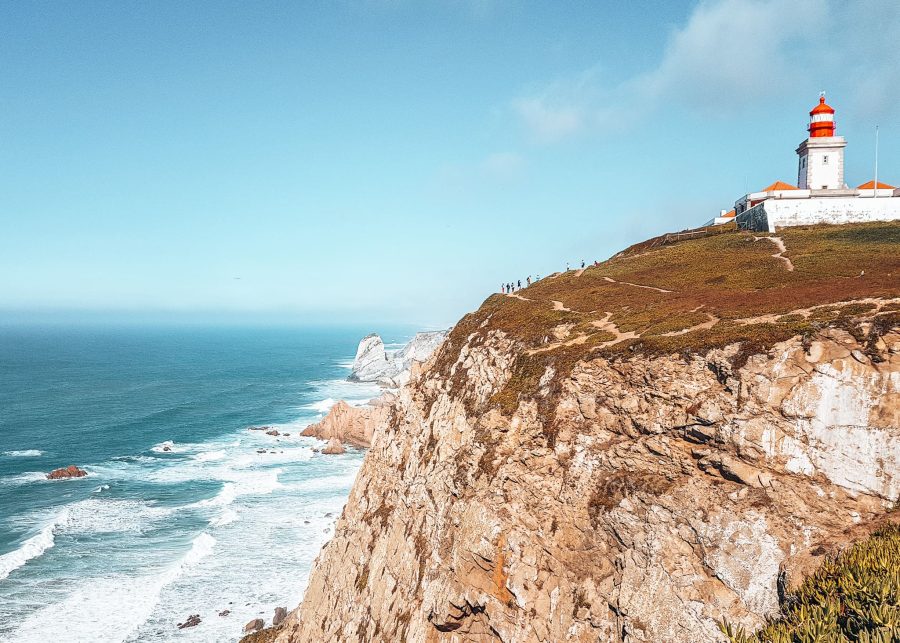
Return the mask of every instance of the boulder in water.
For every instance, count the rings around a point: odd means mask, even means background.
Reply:
[[[277,430],[273,429],[267,431],[266,430],[266,434],[272,436],[277,436],[280,434],[279,433]]]
[[[345,450],[341,442],[338,438],[331,438],[328,443],[324,449],[322,449],[321,453],[329,455],[337,455],[345,453]]]
[[[57,469],[47,474],[46,478],[52,480],[59,479],[64,479],[84,477],[88,475],[86,471],[74,465],[68,465],[70,466]]]
[[[258,631],[262,629],[265,625],[264,620],[260,618],[256,618],[247,623],[244,628],[244,632],[247,633]]]
[[[280,625],[287,617],[287,612],[286,608],[282,607],[276,607],[275,610],[272,625],[276,626]]]
[[[202,622],[199,614],[193,614],[188,617],[184,623],[178,623],[177,625],[178,629],[184,629],[189,627],[193,627],[198,625]]]

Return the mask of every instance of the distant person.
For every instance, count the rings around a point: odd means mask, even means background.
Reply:
[[[584,269],[585,267],[585,262],[582,258],[581,265],[581,269]]]
[[[566,272],[570,271],[570,266],[569,262],[566,262]]]
[[[529,275],[526,280],[526,285],[529,286],[531,285],[531,279],[530,275]]]
[[[521,280],[519,280],[518,279],[517,284],[518,289],[521,289],[522,285],[521,287]]]

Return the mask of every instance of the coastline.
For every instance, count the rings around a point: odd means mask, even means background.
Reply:
[[[85,478],[50,481],[45,475],[59,457],[58,449],[34,442],[0,452],[2,463],[19,467],[0,477],[0,499],[34,498],[33,507],[18,510],[0,557],[0,596],[9,591],[27,600],[6,600],[0,616],[0,638],[34,641],[75,633],[93,640],[166,640],[189,615],[201,612],[201,624],[178,632],[186,640],[236,639],[250,617],[270,618],[275,608],[300,600],[311,562],[333,529],[362,460],[362,452],[352,447],[342,456],[320,455],[321,441],[299,435],[306,426],[324,418],[336,399],[345,398],[362,405],[381,390],[376,386],[346,382],[349,364],[346,353],[334,355],[329,378],[302,379],[301,402],[283,408],[282,419],[268,423],[280,433],[277,437],[250,430],[250,423],[192,441],[169,439],[165,431],[145,447],[103,459],[78,458],[78,464],[89,472]],[[278,519],[284,509],[296,517],[295,524],[286,526]],[[83,561],[95,561],[92,568],[63,562],[76,555]],[[255,590],[238,576],[261,581]],[[105,562],[96,555],[112,546]],[[286,401],[297,394],[275,392]],[[42,497],[61,498],[55,506]],[[206,587],[202,593],[191,589],[199,583]],[[110,610],[118,614],[110,623]]]

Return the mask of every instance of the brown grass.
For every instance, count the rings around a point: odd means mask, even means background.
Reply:
[[[622,499],[640,493],[658,496],[665,494],[675,483],[664,476],[648,472],[635,472],[623,470],[619,470],[603,477],[599,480],[597,486],[588,501],[588,512],[593,524],[597,524],[602,514],[607,513],[618,505]]]
[[[576,276],[574,271],[538,282],[520,292],[530,302],[497,294],[488,298],[478,311],[462,318],[439,354],[436,367],[449,382],[449,389],[464,399],[470,413],[475,402],[466,397],[467,375],[461,368],[450,378],[450,369],[465,342],[484,343],[488,332],[497,328],[521,347],[508,384],[488,402],[510,415],[524,398],[535,398],[541,406],[551,404],[557,390],[539,396],[538,382],[549,366],[556,372],[554,383],[564,379],[579,361],[599,357],[615,360],[635,354],[688,356],[735,343],[742,344],[734,363],[739,367],[751,355],[769,350],[774,344],[796,336],[810,336],[822,328],[858,326],[859,317],[873,315],[874,306],[869,303],[835,304],[869,298],[891,299],[900,297],[900,222],[821,226],[786,228],[778,233],[796,270],[787,272],[782,261],[772,257],[772,243],[754,240],[754,234],[727,228],[705,237],[673,243],[644,242]],[[637,332],[640,337],[610,344],[614,335],[591,324],[607,316],[620,332]],[[585,342],[568,346],[553,337],[552,329],[562,324],[573,324],[572,337],[585,334]],[[710,314],[721,320],[712,327],[672,336],[664,335],[693,327],[708,320]],[[771,315],[770,320],[748,324],[737,321]],[[896,326],[897,320],[882,314],[883,325]],[[554,310],[553,301],[560,301],[572,311]],[[553,441],[553,427],[545,427],[548,443]],[[638,286],[648,286],[673,291],[662,292]],[[796,312],[819,306],[803,315]]]

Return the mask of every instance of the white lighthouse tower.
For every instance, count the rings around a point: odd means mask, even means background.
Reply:
[[[824,93],[820,96],[819,103],[810,113],[809,138],[799,145],[796,151],[799,157],[798,176],[798,188],[802,190],[843,190],[847,187],[844,181],[844,150],[846,143],[845,138],[835,135],[834,109],[825,103]]]

